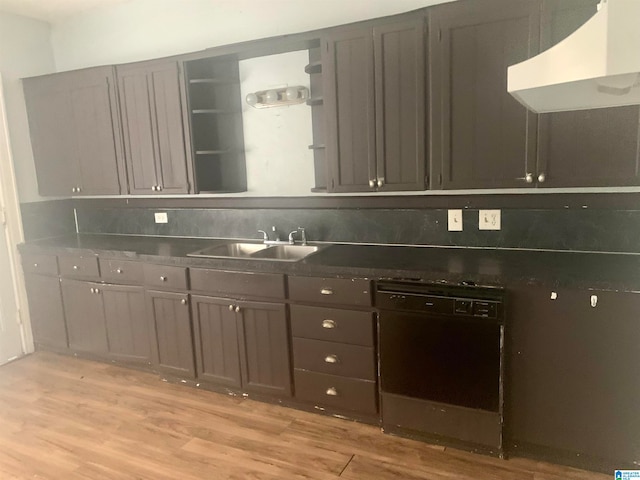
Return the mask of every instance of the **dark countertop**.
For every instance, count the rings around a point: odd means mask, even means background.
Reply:
[[[285,262],[249,259],[212,259],[187,257],[188,253],[228,240],[164,237],[78,234],[35,241],[20,245],[21,252],[42,253],[98,255],[102,257],[146,260],[160,263],[233,270],[312,275],[353,276],[376,278],[418,279],[430,282],[456,284],[471,282],[480,285],[504,287],[514,284],[536,284],[551,287],[569,287],[627,291],[640,291],[640,255],[483,249],[356,245],[334,244],[298,262]]]

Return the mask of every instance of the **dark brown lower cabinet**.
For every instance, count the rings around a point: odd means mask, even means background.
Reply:
[[[152,338],[151,342],[153,361],[160,370],[170,375],[193,378],[195,377],[195,367],[193,345],[193,339],[189,301],[189,295],[182,293],[155,291],[146,291],[148,314],[151,326]]]
[[[49,276],[28,274],[24,278],[29,302],[30,316],[35,345],[40,346],[51,347],[57,349],[68,349],[67,333],[59,278],[55,276]]]
[[[640,417],[638,403],[640,396],[640,376],[637,371],[640,354],[640,294],[603,291],[563,289],[554,290],[542,287],[524,286],[510,291],[509,324],[507,330],[508,345],[507,422],[510,439],[516,450],[536,446],[561,450],[577,456],[588,456],[614,463],[620,468],[640,461]]]
[[[70,350],[106,356],[108,352],[108,344],[105,323],[103,299],[101,292],[102,285],[98,283],[66,279],[62,279],[61,284]]]
[[[193,296],[195,340],[198,378],[222,385],[253,392],[277,396],[291,396],[291,372],[286,312],[285,305],[275,303],[238,301],[229,299],[200,296]]]
[[[108,351],[111,358],[124,362],[141,363],[149,363],[151,359],[151,345],[144,292],[143,288],[139,286],[103,285],[101,289],[104,306],[104,314],[108,343]]]

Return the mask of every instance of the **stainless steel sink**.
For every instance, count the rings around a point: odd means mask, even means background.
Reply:
[[[303,245],[276,245],[257,252],[250,257],[257,259],[285,261],[299,261],[313,253],[317,252],[321,247],[317,246]]]
[[[236,242],[230,243],[221,244],[205,248],[188,254],[186,256],[212,258],[227,258],[231,257],[238,258],[246,258],[257,252],[258,252],[269,247],[267,245],[256,243],[249,243]]]
[[[193,252],[187,254],[186,256],[208,258],[234,258],[293,262],[301,260],[325,247],[322,246],[308,245],[291,245],[287,244],[277,245],[268,245],[257,243],[232,242],[212,246]]]

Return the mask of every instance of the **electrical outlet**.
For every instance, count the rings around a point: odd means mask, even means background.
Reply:
[[[479,230],[501,230],[501,210],[497,209],[498,210],[479,210]]]
[[[160,223],[168,223],[168,219],[167,214],[166,212],[156,212],[154,213],[155,223],[159,224]]]
[[[462,209],[448,209],[448,231],[463,231]]]

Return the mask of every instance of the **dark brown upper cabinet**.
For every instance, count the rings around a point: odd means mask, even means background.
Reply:
[[[335,192],[422,190],[426,189],[425,174],[425,24],[421,14],[412,19],[384,25],[332,32],[323,39],[321,45],[323,88],[325,114],[326,156],[329,170],[328,191]]]
[[[111,66],[87,69],[24,79],[23,83],[39,192],[43,196],[97,195],[126,193],[126,177],[120,139],[120,127],[118,121],[114,70]]]
[[[639,163],[640,159],[640,106],[626,106],[544,114],[539,115],[538,154],[536,169],[528,171],[540,187],[603,186],[640,185]],[[541,35],[541,47],[545,50],[567,37],[595,13],[598,0],[543,0]]]
[[[431,188],[455,189],[476,188],[502,188],[527,186],[525,174],[535,168],[537,123],[536,115],[528,111],[507,92],[507,67],[537,54],[539,50],[540,1],[536,0],[486,0],[477,2],[461,1],[433,7],[429,14],[431,125]]]
[[[129,179],[129,192],[133,194],[158,194],[191,193],[191,164],[188,160],[183,107],[185,103],[184,92],[181,88],[181,73],[177,61],[154,61],[116,67],[117,71],[126,161]]]

